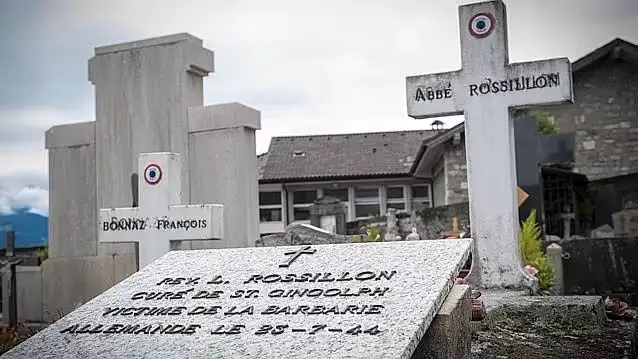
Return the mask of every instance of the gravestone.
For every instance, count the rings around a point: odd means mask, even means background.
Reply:
[[[613,223],[613,228],[615,229],[617,236],[622,237],[638,237],[638,209],[624,209],[624,210],[614,213],[611,215]]]
[[[591,231],[591,238],[612,238],[616,237],[616,234],[614,230],[610,225],[606,224],[606,225],[601,226]]]
[[[136,271],[138,266],[136,243],[105,243],[98,240],[100,208],[135,207],[135,192],[131,182],[138,169],[138,156],[142,153],[168,152],[179,153],[183,159],[181,189],[183,204],[215,203],[223,205],[224,240],[195,240],[172,242],[172,249],[202,249],[253,246],[259,234],[258,170],[255,145],[255,131],[260,129],[260,112],[237,102],[204,106],[204,80],[214,69],[214,53],[204,46],[203,40],[186,33],[181,33],[95,48],[95,55],[89,61],[88,74],[95,91],[95,121],[55,126],[46,132],[45,145],[49,152],[49,257],[42,265],[41,291],[42,295],[41,312],[68,313],[78,302],[85,303]]]
[[[328,244],[351,243],[353,242],[353,236],[336,234],[327,231],[318,227],[302,223],[294,223],[289,225],[285,228],[283,233],[279,233],[263,236],[254,243],[256,247],[288,246],[292,245],[315,244]]]
[[[211,204],[191,205],[181,205],[182,201],[182,156],[175,153],[149,153],[139,155],[138,167],[139,207],[100,209],[98,236],[100,243],[139,243],[139,268],[144,267],[170,250],[170,241],[189,240],[223,239],[223,206]]]
[[[572,102],[571,64],[567,58],[562,58],[522,63],[509,64],[506,7],[501,0],[459,6],[459,16],[462,70],[436,74],[407,77],[406,82],[408,116],[418,119],[452,115],[465,115],[466,151],[471,230],[472,238],[476,240],[474,259],[470,280],[481,287],[519,287],[526,281],[533,280],[522,270],[518,239],[517,186],[513,123],[510,116],[513,109],[534,105]]]
[[[346,206],[337,198],[328,196],[317,199],[310,208],[310,224],[328,231],[328,232],[336,234],[346,234]]]
[[[452,288],[452,282],[469,256],[471,240],[353,244],[187,251],[172,251],[5,354],[5,358],[57,358],[62,356],[92,358],[356,358],[376,359],[410,358]]]

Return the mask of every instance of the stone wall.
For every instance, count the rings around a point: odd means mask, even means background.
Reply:
[[[593,180],[638,172],[638,72],[633,65],[623,62],[610,60],[589,71],[584,70],[574,74],[574,104],[552,107],[551,109],[543,108],[543,112],[553,119],[561,133],[575,132],[576,138],[575,170],[587,176],[589,180]]]
[[[417,230],[422,239],[440,239],[443,231],[450,231],[452,228],[453,218],[457,217],[459,221],[459,229],[463,232],[469,232],[469,202],[463,202],[450,205],[425,209],[417,212],[417,221],[416,219]]]
[[[563,249],[563,256],[568,257],[563,262],[564,290],[566,295],[622,295],[634,305],[638,305],[638,263],[635,259],[638,255],[638,238],[587,238],[583,239],[577,239],[550,241],[544,242],[545,246],[556,241]]]
[[[612,218],[612,214],[620,211],[626,208],[630,208],[638,205],[638,173],[628,175],[611,177],[589,183],[589,189],[593,199],[594,208],[594,223],[593,227],[596,228],[606,224],[613,225]]]
[[[467,172],[465,146],[465,139],[463,135],[460,141],[461,142],[455,145],[452,140],[444,144],[444,161],[446,177],[446,204],[449,205],[468,201],[467,180]]]

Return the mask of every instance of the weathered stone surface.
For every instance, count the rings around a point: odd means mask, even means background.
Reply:
[[[29,266],[17,265],[16,270],[17,313],[19,323],[32,322],[40,322],[43,320],[42,313],[42,279],[40,266]],[[8,324],[10,316],[9,313],[9,305],[5,305],[9,303],[10,287],[10,273],[9,266],[2,267],[2,303],[5,303],[2,307],[2,317],[1,319],[4,324]]]
[[[556,242],[561,246],[566,258],[563,262],[564,285],[565,295],[599,295],[603,296],[613,294],[627,296],[627,300],[634,305],[638,305],[638,263],[635,259],[638,255],[638,238],[585,238],[576,240],[564,240]]]
[[[98,248],[97,239],[96,188],[95,179],[96,164],[95,160],[96,152],[94,133],[95,126],[93,122],[53,126],[46,134],[46,145],[49,152],[49,206],[50,210],[48,235],[49,241],[49,254],[50,258],[85,256],[97,255]]]
[[[591,236],[593,238],[612,238],[616,236],[614,229],[610,225],[606,224],[606,225],[601,226],[593,230],[592,229]]]
[[[449,293],[454,278],[469,255],[471,240],[367,243],[278,248],[256,248],[190,251],[172,251],[63,318],[6,354],[6,358],[48,358],[71,357],[96,358],[309,358],[410,358]],[[169,315],[154,314],[149,307],[171,307]],[[295,289],[300,291],[292,299],[286,293]],[[150,296],[152,292],[165,294],[160,298]],[[136,308],[120,312],[114,308]],[[160,333],[169,327],[173,334]],[[276,309],[283,309],[278,315],[272,312]],[[364,314],[353,314],[357,309]]]
[[[576,328],[593,327],[603,327],[607,321],[602,297],[598,296],[527,296],[522,292],[489,290],[484,292],[481,297],[485,303],[488,314],[487,322],[504,318],[515,318],[520,321],[533,322],[539,325],[552,325],[558,323],[564,326]]]
[[[481,297],[488,307],[488,318],[482,322],[472,322],[472,358],[479,359],[512,358],[521,359],[552,358],[607,359],[627,359],[630,351],[630,340],[634,326],[634,322],[618,321],[605,321],[602,326],[599,321],[601,297],[532,297],[535,303],[531,302],[519,292],[495,292],[487,291]]]
[[[617,236],[622,237],[638,237],[638,209],[626,209],[612,214],[612,219],[615,231]]]
[[[452,228],[453,218],[457,217],[459,221],[459,228],[461,232],[469,233],[470,229],[469,212],[469,207],[467,202],[450,205],[424,209],[416,214],[421,217],[421,223],[417,224],[418,233],[420,234],[422,239],[437,239],[441,238],[441,232],[448,231]]]
[[[260,247],[285,246],[288,245],[315,244],[330,244],[351,243],[353,240],[353,236],[334,234],[316,227],[305,224],[294,223],[286,227],[284,233],[269,235],[262,237],[255,242],[255,246]]]
[[[57,319],[58,313],[68,314],[79,304],[86,303],[104,291],[136,271],[137,267],[137,257],[133,254],[117,256],[101,257],[94,256],[66,258],[50,258],[44,261],[41,267],[42,279],[42,314],[44,321],[51,321]],[[56,316],[51,319],[51,315]]]
[[[471,304],[470,295],[471,291],[469,285],[454,285],[448,296],[412,357],[412,359],[471,359]]]
[[[224,208],[224,240],[218,241],[190,241],[190,249],[202,249],[252,246],[254,242],[259,236],[259,223],[258,174],[256,154],[255,130],[259,130],[261,123],[260,111],[238,103],[228,103],[202,107],[192,107],[188,109],[188,159],[190,195],[183,198],[190,198],[190,204],[209,203],[222,204]]]
[[[337,197],[323,197],[316,200],[310,208],[310,221],[313,226],[325,229],[332,233],[341,234],[346,234],[346,207]],[[331,230],[327,229],[332,226]]]
[[[465,144],[465,139],[463,135],[460,142],[455,144],[453,140],[445,144],[444,161],[447,190],[445,194],[447,200],[446,204],[449,205],[467,202],[469,197],[467,192],[468,184]]]

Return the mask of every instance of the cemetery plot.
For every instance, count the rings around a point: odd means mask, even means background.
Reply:
[[[452,282],[469,256],[471,239],[448,240],[234,249],[171,252],[65,317],[7,354],[7,358],[51,358],[65,355],[88,357],[148,358],[152,357],[185,358],[410,358],[450,290]]]

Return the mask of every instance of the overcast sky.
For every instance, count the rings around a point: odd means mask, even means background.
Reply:
[[[271,137],[281,135],[379,131],[430,128],[431,120],[414,120],[406,116],[405,76],[454,70],[460,67],[458,6],[473,1],[443,0],[216,0],[170,2],[163,0],[0,0],[0,212],[7,212],[8,208],[25,205],[46,213],[47,201],[47,157],[44,148],[44,132],[53,125],[94,120],[94,89],[87,79],[87,61],[93,54],[93,47],[182,32],[187,32],[204,40],[204,46],[216,52],[216,72],[205,81],[205,104],[238,101],[262,111],[262,129],[257,136],[258,153],[266,151]],[[638,0],[508,0],[510,61],[514,62],[564,56],[575,60],[617,36],[638,43]],[[462,118],[445,119],[448,126],[458,123]]]

